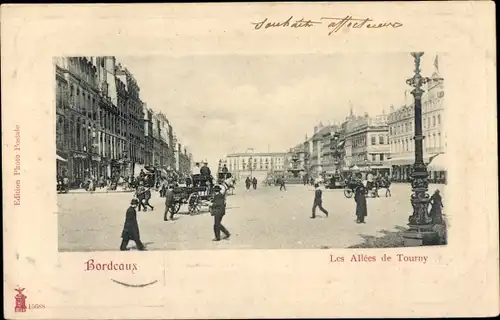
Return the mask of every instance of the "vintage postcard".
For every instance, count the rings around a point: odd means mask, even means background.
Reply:
[[[480,2],[265,3],[109,5],[10,5],[1,7],[4,290],[4,312],[9,319],[135,319],[305,317],[414,317],[493,316],[499,313],[499,276],[495,30],[494,3]]]

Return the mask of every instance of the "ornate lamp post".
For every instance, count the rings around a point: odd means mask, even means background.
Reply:
[[[336,174],[339,170],[340,158],[340,153],[338,145],[340,136],[338,132],[335,132],[332,137],[332,141],[330,147],[331,151],[332,149],[333,162]]]
[[[415,104],[414,108],[415,116],[415,160],[411,176],[412,180],[412,185],[411,204],[413,209],[413,213],[409,218],[409,230],[404,234],[405,246],[415,246],[427,244],[427,242],[438,235],[433,230],[434,224],[431,217],[429,217],[428,210],[430,198],[428,192],[428,176],[427,168],[423,158],[422,110],[421,100],[424,90],[420,87],[432,81],[438,81],[442,79],[430,79],[421,75],[420,62],[423,52],[411,52],[415,65],[414,76],[406,81],[407,84],[413,87],[412,94],[414,96]]]

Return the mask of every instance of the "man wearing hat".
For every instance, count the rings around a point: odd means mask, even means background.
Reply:
[[[173,186],[169,184],[168,188],[165,193],[165,204],[164,221],[168,221],[168,213],[170,210],[170,219],[173,220],[174,212],[173,203],[174,205],[174,199]]]
[[[146,250],[145,245],[141,242],[140,237],[139,228],[137,220],[137,215],[136,208],[140,202],[135,198],[131,200],[130,206],[126,212],[126,217],[122,233],[122,242],[120,246],[120,250],[124,251],[128,250],[127,247],[129,241],[133,239],[135,243],[138,250],[142,251]]]
[[[210,167],[209,169],[208,164],[206,160],[205,161],[203,164],[203,165],[200,170],[200,174],[203,180],[206,181],[210,181],[210,185],[213,186],[213,184]]]
[[[217,185],[214,188],[215,195],[211,206],[211,215],[214,216],[214,226],[213,226],[215,237],[212,241],[220,241],[220,236],[221,230],[225,235],[224,239],[229,239],[230,235],[229,231],[223,226],[221,222],[223,217],[225,213],[226,204],[225,197],[221,192],[221,187]]]

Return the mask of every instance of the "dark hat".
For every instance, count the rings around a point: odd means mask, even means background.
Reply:
[[[220,191],[221,189],[221,187],[217,185],[215,186],[214,186],[213,190],[216,191]]]
[[[132,205],[136,205],[140,203],[139,202],[138,199],[134,198],[132,199],[130,204]]]

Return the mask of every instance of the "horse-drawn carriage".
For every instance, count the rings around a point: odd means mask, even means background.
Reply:
[[[379,189],[386,189],[385,196],[387,197],[391,196],[390,188],[391,184],[390,180],[386,177],[377,176],[376,178],[371,181],[368,180],[366,176],[371,173],[370,172],[365,176],[365,179],[355,177],[352,175],[347,178],[345,183],[344,194],[346,198],[351,198],[354,194],[356,189],[361,185],[365,187],[365,194],[368,196],[379,197]]]
[[[188,213],[193,214],[200,212],[202,208],[210,206],[212,200],[214,195],[213,188],[210,183],[209,179],[202,177],[197,177],[196,182],[194,185],[179,187],[174,187],[173,191],[174,195],[174,202],[170,210],[174,213],[179,213],[181,206],[185,204],[188,205]]]
[[[181,187],[174,187],[173,191],[174,195],[174,202],[170,210],[174,213],[178,213],[182,205],[187,205],[189,214],[195,214],[199,212],[204,208],[208,208],[211,204],[214,196],[214,186],[212,177],[208,177],[200,175],[196,175],[193,180],[193,184],[188,186],[188,185]],[[226,194],[228,190],[234,189],[234,180],[229,172],[223,174],[219,173],[216,186],[220,187],[221,193]]]

